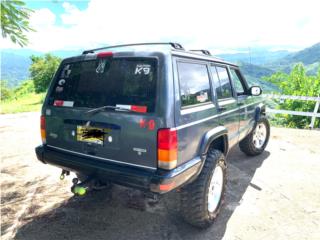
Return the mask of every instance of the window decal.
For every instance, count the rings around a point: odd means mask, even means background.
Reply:
[[[96,73],[100,74],[104,73],[105,68],[106,64],[106,59],[100,59],[99,62],[98,67],[96,69]]]
[[[64,85],[66,81],[64,80],[66,79],[61,79],[58,81],[58,85],[62,86],[63,85]]]
[[[151,65],[147,64],[137,64],[135,71],[135,75],[139,75],[143,74],[145,75],[149,75],[151,67]]]
[[[71,73],[70,64],[67,64],[63,69],[61,73],[60,78],[68,78],[69,77]]]

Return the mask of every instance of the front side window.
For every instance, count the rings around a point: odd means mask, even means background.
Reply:
[[[214,80],[217,93],[218,99],[222,99],[231,98],[232,96],[232,90],[230,81],[227,69],[226,67],[216,66],[217,67],[212,66],[211,68],[212,68],[213,79],[217,78],[216,79],[216,80]],[[217,79],[219,79],[219,83],[218,84],[218,80]]]
[[[241,81],[240,74],[238,70],[231,68],[230,71],[232,80],[234,84],[235,89],[238,95],[244,94],[245,90],[244,91],[244,87]]]
[[[211,94],[210,85],[207,67],[205,64],[188,63],[182,62],[178,62],[178,68],[180,88],[181,103],[182,107],[198,104],[205,103],[211,101]]]

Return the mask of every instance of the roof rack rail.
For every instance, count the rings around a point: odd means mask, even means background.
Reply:
[[[139,43],[129,44],[117,45],[104,47],[93,49],[83,51],[82,55],[83,54],[86,54],[93,53],[100,50],[112,48],[119,47],[135,46],[146,45],[171,45],[173,48],[181,50],[185,50],[184,49],[181,44],[172,42],[156,42],[154,43]]]
[[[210,55],[211,57],[211,54],[209,50],[201,49],[197,50],[197,49],[193,50],[189,50],[195,52],[200,52],[205,55]]]

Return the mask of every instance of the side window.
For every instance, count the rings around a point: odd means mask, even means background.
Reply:
[[[203,103],[211,101],[211,95],[209,77],[207,68],[205,64],[198,64],[192,63],[178,62],[178,72],[179,76],[180,88],[181,103],[182,107],[188,106],[196,104]]]
[[[216,87],[218,87],[217,91],[218,99],[232,98],[232,90],[230,81],[227,69],[226,67],[216,66],[216,71],[219,79],[220,85],[216,85]]]
[[[220,99],[222,98],[221,89],[220,82],[217,71],[215,66],[211,66],[212,79],[214,88],[216,89],[216,93],[219,100]]]
[[[245,89],[241,81],[240,74],[238,70],[231,68],[230,71],[232,80],[234,84],[235,89],[238,95],[241,95],[245,93]]]

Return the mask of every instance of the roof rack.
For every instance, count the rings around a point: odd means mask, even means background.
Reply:
[[[112,46],[104,47],[93,49],[83,51],[82,55],[83,54],[95,53],[93,52],[97,51],[105,49],[120,47],[134,46],[147,45],[171,45],[173,48],[181,50],[185,50],[184,49],[181,44],[177,43],[169,42],[157,42],[153,43],[138,43],[130,44],[116,45]]]
[[[202,54],[211,56],[211,54],[209,50],[199,49],[200,50],[194,49],[196,50],[191,50],[189,51],[197,52],[201,52]]]

